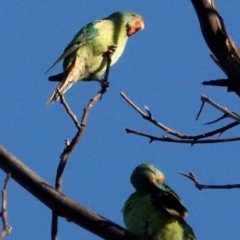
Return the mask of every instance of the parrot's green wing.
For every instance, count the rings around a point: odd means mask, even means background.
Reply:
[[[165,184],[165,179],[162,172],[151,164],[141,164],[135,168],[131,176],[131,182],[136,190],[127,200],[122,211],[123,211],[124,222],[127,229],[143,239],[154,240],[196,240],[195,234],[190,226],[185,222],[184,218],[187,214],[187,210],[178,196],[169,186]]]
[[[77,33],[76,35],[66,48],[63,53],[54,63],[46,72],[45,74],[57,64],[62,60],[68,56],[77,49],[83,44],[87,41],[92,39],[96,37],[98,34],[98,29],[95,28],[96,23],[100,21],[95,21],[88,24]]]
[[[177,216],[185,217],[186,216],[188,211],[187,210],[179,197],[168,185],[164,184],[158,184],[157,189],[153,190],[151,194],[151,199],[153,203],[157,206],[162,208],[172,215]]]
[[[107,69],[108,59],[103,55],[108,51],[112,50],[111,59],[111,66],[115,64],[124,51],[128,38],[140,30],[144,29],[144,23],[142,18],[140,15],[130,12],[123,12],[119,11],[112,14],[108,17],[102,20],[94,21],[88,24],[80,30],[66,48],[62,55],[57,60],[48,70],[48,71],[54,66],[62,60],[63,60],[63,72],[49,77],[49,81],[55,81],[59,82],[58,86],[49,99],[47,105],[59,99],[60,95],[64,94],[73,84],[79,81],[86,81],[99,80],[99,79]]]
[[[123,208],[124,222],[127,229],[138,236],[142,239],[157,240],[196,240],[195,235],[191,227],[187,224],[183,218],[172,214],[165,210],[162,206],[158,206],[150,200],[149,195],[143,192],[138,191],[130,195]]]

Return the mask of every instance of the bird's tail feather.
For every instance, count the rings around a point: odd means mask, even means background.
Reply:
[[[72,85],[74,83],[78,81],[80,77],[81,71],[80,72],[82,65],[81,67],[81,63],[76,59],[74,62],[63,75],[63,77],[61,81],[54,92],[53,93],[50,98],[47,102],[47,105],[49,105],[59,99],[59,96],[65,93]]]
[[[67,77],[64,81],[60,82],[60,83],[49,99],[46,104],[49,105],[59,99],[61,93],[62,96],[71,86],[72,86],[73,82],[72,80],[71,82],[66,79],[68,79]]]
[[[64,73],[60,73],[56,75],[54,75],[49,77],[48,80],[54,82],[61,82],[64,76]]]

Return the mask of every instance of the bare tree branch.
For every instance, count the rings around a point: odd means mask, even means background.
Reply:
[[[225,114],[225,116],[230,118],[236,120],[236,121],[222,127],[209,132],[198,134],[200,135],[187,135],[174,130],[155,120],[153,116],[148,107],[145,107],[146,113],[142,110],[131,100],[127,96],[127,95],[122,92],[120,94],[126,102],[142,116],[146,120],[152,123],[156,126],[163,130],[168,134],[172,135],[177,138],[172,138],[168,136],[163,135],[162,137],[156,136],[146,133],[127,128],[126,127],[126,132],[129,133],[149,138],[150,139],[150,143],[154,141],[159,141],[177,143],[187,143],[192,145],[196,144],[219,143],[224,142],[239,141],[240,137],[226,138],[220,139],[220,136],[226,131],[240,124],[240,120],[239,116],[235,113],[231,112],[225,108],[216,103],[209,98],[203,95],[201,96],[202,104],[199,113],[197,114],[197,118],[199,117],[205,103],[208,103]],[[218,135],[217,139],[204,139],[213,136]]]
[[[215,139],[197,140],[183,139],[179,139],[171,138],[167,136],[163,135],[162,137],[158,137],[145,133],[130,129],[127,128],[126,131],[127,133],[131,133],[137,135],[149,138],[151,143],[154,141],[158,141],[176,143],[185,143],[193,145],[196,144],[203,144],[216,143],[220,143],[236,141],[240,141],[240,137],[233,138]]]
[[[235,184],[219,185],[208,185],[199,183],[199,182],[194,174],[191,172],[188,174],[184,173],[180,171],[179,170],[179,174],[180,174],[185,177],[186,177],[195,183],[195,187],[199,189],[199,190],[206,189],[233,189],[240,188],[240,184]]]
[[[101,82],[101,89],[94,97],[89,100],[89,102],[85,108],[84,107],[82,118],[80,124],[78,121],[76,116],[70,108],[62,94],[60,94],[60,101],[61,103],[64,107],[67,113],[73,121],[78,131],[70,143],[68,140],[64,150],[63,151],[60,156],[60,161],[57,170],[57,172],[55,180],[55,187],[57,191],[61,192],[62,188],[63,177],[63,173],[69,157],[71,153],[81,139],[85,131],[86,127],[87,119],[90,111],[96,102],[100,100],[105,92],[106,92],[109,85],[108,83],[109,71],[110,73],[111,57],[112,51],[108,52],[105,53],[103,57],[106,57],[107,61],[107,66],[103,82]],[[53,240],[57,240],[58,238],[58,217],[57,213],[53,211],[52,214],[52,220],[51,239]]]
[[[36,174],[13,155],[0,145],[0,169],[7,173],[11,173],[11,177],[24,188],[30,193],[58,215],[65,218],[83,228],[95,234],[104,239],[113,240],[141,240],[120,226],[82,206],[76,202],[59,192]]]
[[[4,239],[7,236],[11,233],[12,227],[8,225],[7,210],[7,189],[9,181],[11,177],[12,176],[8,173],[6,178],[4,182],[4,186],[2,192],[2,207],[1,214],[3,225],[3,230],[0,234],[0,240]]]
[[[149,108],[147,107],[145,107],[145,110],[147,110],[148,114],[147,114],[138,107],[133,101],[129,99],[125,93],[121,92],[120,94],[126,102],[128,102],[130,106],[134,108],[143,118],[144,119],[152,123],[161,129],[168,133],[172,135],[180,138],[184,137],[184,134],[178,132],[174,130],[155,120],[150,112]]]
[[[197,14],[199,20],[202,33],[205,40],[209,48],[213,54],[210,55],[213,60],[222,70],[226,74],[228,78],[208,81],[203,82],[204,85],[223,86],[227,87],[229,91],[234,91],[240,97],[240,80],[239,82],[240,74],[240,52],[239,50],[228,34],[223,20],[217,10],[214,0],[191,0]]]
[[[77,129],[81,128],[80,127],[79,122],[76,116],[70,108],[65,99],[63,95],[59,93],[60,101],[61,105],[62,104],[65,109],[67,113],[73,121]]]
[[[89,101],[89,102],[85,108],[84,107],[82,118],[80,123],[75,124],[78,130],[76,134],[72,140],[69,144],[67,144],[60,157],[61,161],[60,162],[57,170],[57,174],[55,183],[57,191],[61,191],[62,181],[62,175],[68,159],[71,153],[76,146],[78,144],[84,133],[86,128],[87,119],[90,111],[94,104],[101,99],[103,94],[107,91],[107,86],[102,86],[101,90],[92,98]],[[75,116],[69,107],[67,107],[69,112],[70,112],[70,116]],[[61,100],[62,98],[65,102],[65,100],[63,96],[61,96]]]
[[[214,107],[224,113],[224,115],[240,123],[240,119],[238,115],[234,113],[229,111],[226,107],[223,107],[216,103],[208,97],[204,95],[202,95],[201,98],[202,101],[205,102],[206,102]]]

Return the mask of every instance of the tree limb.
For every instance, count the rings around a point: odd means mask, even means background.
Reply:
[[[177,137],[181,138],[185,135],[172,129],[159,122],[154,119],[148,107],[145,106],[145,110],[146,110],[148,114],[147,114],[138,107],[133,101],[129,99],[125,93],[121,92],[120,93],[120,94],[127,103],[139,113],[142,117],[144,119],[152,123],[161,129],[165,131],[165,132]]]
[[[145,107],[146,113],[142,110],[131,100],[127,96],[127,95],[122,92],[120,94],[127,103],[135,110],[146,120],[152,123],[156,126],[163,130],[168,134],[172,135],[177,138],[172,138],[168,136],[164,135],[162,137],[156,136],[138,131],[132,129],[126,128],[126,132],[129,133],[149,138],[150,139],[150,143],[154,141],[159,141],[177,143],[185,143],[193,145],[196,144],[219,143],[224,142],[239,141],[240,137],[226,138],[220,139],[220,136],[226,131],[240,124],[240,117],[236,113],[232,112],[216,103],[209,98],[203,95],[201,96],[202,104],[196,118],[198,118],[203,109],[204,104],[207,103],[211,105],[217,109],[225,114],[224,118],[228,117],[232,119],[237,120],[236,121],[222,127],[209,132],[198,134],[200,135],[187,135],[174,130],[155,120],[153,116],[148,107]],[[213,136],[218,135],[217,139],[204,139]],[[223,119],[222,117],[216,121]],[[211,123],[216,122],[215,120]]]
[[[211,57],[214,61],[222,70],[226,74],[228,78],[224,79],[212,80],[207,82],[203,82],[204,85],[224,86],[228,87],[228,91],[234,91],[240,97],[240,80],[239,82],[240,74],[240,52],[239,50],[228,34],[222,17],[220,15],[217,10],[214,0],[191,0],[197,14],[203,36],[209,48],[212,52]]]
[[[44,204],[49,208],[60,216],[67,219],[72,222],[85,229],[95,234],[104,239],[113,240],[141,240],[120,226],[82,206],[74,201],[67,197],[63,194],[57,191],[45,181],[4,148],[5,147],[0,146],[0,167],[3,171],[7,173],[11,173],[11,177],[30,193]]]

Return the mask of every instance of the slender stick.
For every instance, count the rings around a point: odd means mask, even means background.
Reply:
[[[146,133],[130,129],[126,129],[126,132],[129,133],[145,137],[150,139],[149,143],[151,143],[154,141],[168,142],[175,143],[182,143],[194,145],[195,144],[220,143],[238,141],[240,141],[240,137],[231,138],[217,139],[208,139],[202,140],[184,139],[179,139],[171,138],[167,136],[164,135],[161,137],[154,136]]]
[[[154,141],[159,141],[177,143],[184,143],[193,145],[198,144],[217,143],[226,142],[239,141],[240,137],[224,138],[220,138],[223,133],[228,130],[240,124],[240,120],[239,116],[235,113],[231,112],[225,108],[216,103],[209,98],[203,95],[201,96],[202,104],[200,109],[197,115],[197,119],[198,118],[203,109],[205,103],[208,103],[224,113],[224,116],[216,120],[211,122],[212,123],[219,121],[227,117],[234,119],[236,121],[214,130],[196,135],[187,135],[170,128],[154,119],[154,118],[148,107],[145,106],[146,113],[137,106],[125,93],[121,92],[120,94],[127,103],[135,110],[146,120],[152,123],[156,126],[163,130],[167,133],[172,135],[177,138],[172,138],[164,135],[161,137],[138,131],[132,129],[126,128],[126,132],[129,133],[149,138],[150,139],[150,143]],[[218,135],[216,139],[205,139],[215,135]]]
[[[199,189],[199,190],[206,189],[233,189],[240,188],[240,184],[233,184],[219,185],[215,185],[201,184],[197,179],[195,175],[191,172],[188,174],[178,171],[180,172],[178,173],[185,177],[189,179],[195,183],[195,187]]]
[[[57,191],[61,192],[62,188],[63,178],[63,173],[69,157],[72,152],[76,146],[80,141],[85,131],[87,123],[88,116],[91,109],[97,101],[101,100],[103,95],[107,90],[108,88],[108,84],[101,84],[101,89],[94,97],[90,99],[86,107],[84,108],[82,118],[80,124],[78,121],[76,116],[71,109],[67,103],[63,95],[60,95],[60,101],[61,103],[64,107],[68,115],[69,115],[77,129],[77,132],[71,141],[66,141],[66,145],[63,151],[60,156],[60,161],[57,170],[55,181],[55,187]],[[57,240],[58,238],[58,215],[53,210],[52,213],[52,220],[51,227],[52,225],[51,234],[51,239],[53,240]],[[104,81],[108,82],[108,80],[110,69],[111,61],[110,52],[108,52],[104,54],[106,54],[107,62],[107,68],[105,74]]]
[[[225,115],[234,120],[240,122],[240,120],[239,116],[230,111],[225,107],[223,107],[218,104],[208,97],[204,95],[201,96],[202,101],[206,102],[212,106],[225,114]]]
[[[150,114],[150,110],[146,107],[145,106],[145,110],[147,110],[148,114],[147,114],[140,109],[132,100],[130,100],[125,93],[121,92],[120,94],[127,103],[133,108],[146,120],[152,122],[152,123],[166,132],[180,138],[184,136],[183,134],[172,129],[157,121],[153,118],[152,114]]]
[[[72,111],[66,101],[63,95],[61,93],[60,95],[60,102],[64,107],[67,113],[73,121],[76,127],[79,128],[79,124],[78,120],[76,116]]]
[[[0,240],[4,239],[7,236],[11,233],[12,227],[8,225],[7,210],[7,190],[8,184],[10,180],[11,176],[10,173],[8,173],[4,183],[4,186],[2,192],[2,205],[1,214],[3,226],[3,230],[0,234]]]

